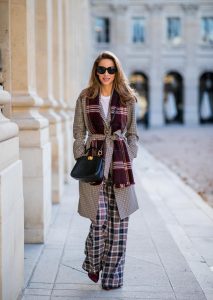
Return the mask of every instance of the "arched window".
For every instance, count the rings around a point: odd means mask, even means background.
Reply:
[[[147,128],[149,125],[149,119],[148,115],[149,111],[149,96],[148,77],[142,72],[140,72],[136,71],[131,74],[130,79],[130,83],[137,93],[138,97],[137,96],[138,101],[136,105],[136,115],[137,121],[141,121]]]
[[[200,76],[199,91],[199,117],[200,123],[213,123],[213,72],[206,72],[202,75]]]
[[[183,82],[182,77],[179,73],[175,72],[168,72],[164,78],[164,94],[163,109],[164,119],[166,124],[171,123],[183,123]]]

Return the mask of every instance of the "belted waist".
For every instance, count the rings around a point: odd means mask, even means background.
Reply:
[[[88,134],[88,138],[91,140],[95,140],[95,139],[99,140],[103,140],[107,139],[107,138],[112,140],[121,139],[126,139],[125,136],[125,134],[120,131],[122,130],[118,130],[111,134],[110,130],[105,130],[105,134],[94,134],[90,133]]]
[[[114,140],[118,140],[122,139],[126,144],[126,139],[125,134],[120,131],[122,130],[118,130],[111,134],[111,130],[105,130],[105,134],[95,134],[89,133],[88,135],[88,139],[89,145],[92,140],[101,140],[105,141],[106,146],[105,149],[105,156],[104,175],[105,179],[109,178],[108,177],[110,166],[112,159],[113,152],[114,146]]]

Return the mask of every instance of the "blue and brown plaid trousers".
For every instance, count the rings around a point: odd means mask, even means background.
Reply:
[[[89,233],[86,239],[85,246],[85,252],[86,257],[83,263],[82,268],[88,272],[95,273],[102,271],[101,276],[102,285],[105,287],[117,287],[123,285],[123,276],[124,268],[127,237],[129,216],[121,220],[119,214],[115,198],[114,191],[111,179],[107,179],[104,183],[100,193],[99,206],[96,218],[96,221],[91,223]]]

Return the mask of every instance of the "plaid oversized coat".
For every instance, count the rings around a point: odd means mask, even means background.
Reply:
[[[86,111],[86,99],[80,95],[77,100],[75,110],[75,114],[73,128],[73,135],[74,139],[73,148],[74,158],[76,159],[84,155],[85,151],[85,147],[88,148],[91,142],[90,136],[91,134],[88,124],[88,117]],[[82,216],[90,219],[91,220],[95,220],[97,212],[98,207],[98,203],[101,185],[91,185],[88,183],[83,182],[79,182],[79,198],[78,213]],[[120,217],[122,219],[128,216],[134,212],[139,208],[135,192],[134,184],[129,186],[121,188],[115,188],[114,186],[115,197]],[[138,147],[137,144],[138,138],[136,126],[135,109],[135,103],[131,103],[127,105],[127,122],[125,130],[121,133],[125,136],[124,137],[131,162],[137,155],[137,151]],[[100,113],[104,119],[103,111],[101,108]],[[107,164],[111,164],[111,161],[108,160]],[[111,166],[105,166],[109,168]],[[106,130],[107,133],[107,127]]]

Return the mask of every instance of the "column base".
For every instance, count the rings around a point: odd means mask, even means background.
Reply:
[[[30,229],[26,229],[25,227],[24,234],[24,242],[27,244],[35,244],[43,243],[45,242],[46,232],[48,231],[43,229],[45,228]]]
[[[20,149],[20,152],[23,163],[24,177],[24,188],[25,210],[25,243],[41,243],[45,242],[46,234],[48,228],[50,223],[52,205],[51,200],[51,147],[50,143],[46,143],[42,146],[38,147],[25,147]],[[25,133],[27,136],[28,134],[26,131]]]
[[[0,258],[1,262],[0,273],[0,299],[5,300],[11,300],[16,299],[21,292],[24,284],[24,203],[23,199],[22,165],[20,160],[19,160],[9,165],[6,169],[0,170],[0,206],[1,216],[0,229],[1,233],[0,238]],[[7,143],[8,141],[3,142]]]

